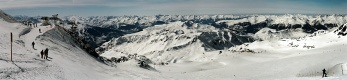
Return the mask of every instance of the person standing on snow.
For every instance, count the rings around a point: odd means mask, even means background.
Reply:
[[[327,74],[325,68],[321,71],[323,71],[322,79],[324,77],[327,77]]]
[[[33,41],[32,44],[33,49],[36,49],[34,47],[35,43]]]
[[[46,48],[44,52],[45,59],[49,58],[48,57],[48,48]]]
[[[43,49],[40,53],[41,55],[42,60],[44,58],[43,55],[44,57],[43,53],[44,55]]]

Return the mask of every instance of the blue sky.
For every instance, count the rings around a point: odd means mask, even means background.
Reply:
[[[207,14],[284,14],[288,13],[297,14],[347,14],[347,0],[0,0],[0,8],[6,12],[12,15],[26,15],[31,16],[46,15],[59,14],[65,16],[69,15],[90,16],[111,16],[134,15],[152,15],[163,14],[176,15]]]

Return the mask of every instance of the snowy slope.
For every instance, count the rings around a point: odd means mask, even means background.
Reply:
[[[118,38],[114,38],[100,46],[100,47],[96,49],[97,53],[110,57],[117,57],[126,56],[130,54],[135,54],[144,55],[158,63],[162,62],[166,62],[175,63],[181,59],[186,60],[200,61],[200,54],[203,54],[207,52],[213,51],[226,50],[232,47],[236,47],[245,43],[248,43],[256,41],[293,41],[298,40],[299,42],[295,42],[287,43],[286,45],[298,47],[303,47],[307,48],[316,47],[313,45],[319,43],[314,43],[310,44],[300,41],[302,38],[315,36],[320,34],[324,34],[328,32],[333,31],[337,27],[326,30],[319,30],[314,33],[305,33],[302,28],[290,29],[279,30],[268,28],[263,28],[254,34],[244,34],[239,31],[232,30],[228,29],[219,29],[209,25],[198,24],[194,27],[190,27],[184,24],[187,22],[176,21],[178,22],[172,22],[170,23],[147,28],[142,31],[135,33],[122,36]],[[239,50],[244,51],[244,48]],[[344,29],[341,26],[340,29]],[[300,43],[302,45],[296,45]],[[177,55],[171,55],[173,54],[179,54]]]
[[[342,73],[347,68],[346,63],[346,43],[347,37],[339,34],[345,34],[346,22],[345,16],[337,15],[310,16],[302,15],[279,15],[231,16],[223,15],[193,16],[188,15],[184,16],[160,15],[162,16],[148,17],[142,22],[140,21],[146,17],[130,16],[125,16],[118,19],[111,17],[97,17],[95,18],[76,20],[82,23],[78,26],[83,32],[86,23],[96,25],[88,28],[97,30],[98,25],[110,24],[131,25],[140,22],[144,24],[159,20],[164,22],[164,24],[158,24],[144,28],[136,32],[131,33],[112,38],[97,49],[102,56],[108,58],[126,56],[130,54],[137,54],[138,56],[128,61],[117,63],[115,67],[108,66],[90,56],[76,45],[62,28],[45,26],[39,26],[46,33],[38,33],[38,28],[31,29],[29,33],[24,34],[27,29],[20,27],[2,27],[5,26],[23,26],[19,24],[13,24],[5,22],[0,23],[0,34],[5,38],[0,38],[1,50],[0,63],[7,66],[1,66],[0,79],[69,79],[86,80],[131,79],[165,80],[169,79],[190,80],[247,80],[251,79],[264,80],[303,80],[336,79],[345,80],[347,76]],[[15,32],[15,35],[23,34],[21,38],[17,37],[15,47],[17,49],[14,63],[9,62],[8,51],[3,51],[9,48],[2,44],[10,44],[7,42],[9,30]],[[50,48],[50,55],[50,60],[41,60],[38,55],[39,49]],[[151,69],[146,69],[140,68],[137,60],[144,57],[149,59]],[[329,78],[321,78],[321,71],[323,68],[327,69]],[[30,45],[31,41],[36,41],[38,50],[33,50]],[[206,19],[205,17],[213,21],[205,23],[198,21]],[[119,26],[115,28],[108,28],[117,30]],[[229,19],[223,21],[217,19]],[[185,20],[197,20],[195,21],[183,21]],[[219,21],[219,24],[212,24]],[[295,27],[296,24],[301,27]],[[169,63],[164,65],[160,63]],[[102,28],[106,26],[98,26]]]
[[[3,80],[67,80],[99,80],[97,79],[106,80],[123,79],[136,78],[140,78],[144,76],[132,75],[128,72],[116,69],[115,67],[111,67],[104,64],[89,55],[83,50],[76,46],[76,44],[70,39],[72,39],[67,32],[57,26],[49,27],[51,26],[40,26],[37,28],[26,29],[27,26],[22,25],[17,23],[9,23],[4,21],[0,21],[1,46],[0,47],[1,51],[0,60],[0,79]],[[9,49],[10,32],[13,32],[14,36],[13,58],[13,62],[10,61],[10,47]],[[40,58],[39,52],[44,48],[49,48],[49,58],[46,60]],[[22,30],[29,30],[29,32],[23,35],[19,35]],[[31,45],[33,40],[36,44],[34,50]],[[38,33],[40,28],[43,33]],[[113,76],[117,74],[119,76]],[[119,72],[121,73],[114,73]]]
[[[207,25],[195,24],[195,27],[190,27],[184,24],[187,22],[181,22],[179,21],[147,28],[142,31],[117,38],[113,38],[111,41],[104,43],[101,47],[97,48],[98,53],[107,58],[126,56],[130,54],[136,54],[145,56],[152,61],[151,65],[164,76],[171,76],[175,79],[233,79],[237,80],[242,79],[262,79],[266,80],[279,79],[286,79],[290,80],[297,79],[322,79],[320,75],[323,68],[327,68],[329,77],[324,79],[334,79],[345,78],[341,73],[342,68],[335,67],[340,66],[345,67],[342,65],[347,60],[343,58],[347,56],[343,54],[347,37],[338,35],[338,32],[344,33],[344,23],[345,19],[334,20],[329,22],[330,18],[323,16],[317,16],[325,19],[319,23],[327,24],[331,23],[335,25],[330,26],[326,25],[328,29],[316,29],[317,31],[310,33],[305,32],[305,28],[300,28],[300,27],[292,29],[288,28],[278,29],[270,27],[268,28],[262,28],[254,34],[238,34],[232,30],[220,29]],[[304,22],[300,21],[288,21],[293,18],[278,18],[281,19],[285,19],[281,22],[277,21],[272,22],[283,24],[286,26],[295,24],[306,25],[311,21],[307,20],[313,18],[303,18]],[[229,46],[224,46],[224,44],[230,45],[234,43],[227,43],[236,41],[241,40],[241,44]],[[210,45],[206,46],[208,43],[204,42],[209,42],[223,48],[219,49]],[[127,62],[121,63],[117,65],[132,65],[135,63]],[[163,62],[170,65],[157,65]],[[255,42],[251,41],[252,38],[257,39]],[[242,39],[245,36],[249,36],[250,38]],[[316,22],[310,27],[315,27]],[[213,33],[217,33],[217,35],[212,35]],[[244,21],[248,23],[252,21]],[[237,23],[229,23],[233,25]],[[275,18],[267,18],[270,19],[277,19]]]
[[[13,17],[6,13],[1,10],[0,11],[0,18],[3,20],[8,22],[13,23],[17,22]]]
[[[140,34],[149,34],[157,32],[156,30],[162,30],[161,26],[156,26],[152,28],[148,28],[141,32],[124,36],[126,39],[122,38],[118,38],[105,44],[112,45],[101,55],[109,58],[114,57],[127,56],[125,55],[135,53],[146,56],[155,62],[167,61],[171,64],[165,65],[151,64],[159,73],[153,75],[162,76],[170,76],[170,79],[192,79],[196,80],[205,79],[241,80],[248,79],[273,80],[274,79],[295,80],[300,79],[304,80],[335,79],[346,79],[342,72],[346,68],[345,64],[347,55],[344,54],[347,42],[346,44],[347,37],[338,35],[331,31],[320,31],[310,35],[306,35],[300,38],[288,39],[273,40],[257,41],[229,48],[231,49],[216,51],[209,51],[207,52],[203,50],[199,42],[188,45],[190,47],[185,47],[182,49],[161,51],[157,52],[156,50],[161,50],[171,46],[170,43],[179,44],[178,42],[184,43],[184,41],[174,40],[168,44],[163,42],[156,42],[153,46],[147,42],[152,40],[151,34],[148,38],[139,37]],[[325,78],[321,77],[322,72],[320,71],[324,68],[327,69],[329,77]],[[173,31],[169,28],[180,28],[171,26],[176,25],[181,22],[176,22],[165,26],[168,28],[168,32]],[[126,67],[123,65],[133,65],[132,61],[122,63],[118,63],[119,67]],[[161,32],[158,34],[164,34],[167,32]],[[125,70],[131,70],[130,68]],[[118,42],[126,40],[123,42]]]

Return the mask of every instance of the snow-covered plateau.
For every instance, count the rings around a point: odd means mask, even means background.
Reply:
[[[14,18],[20,22],[25,21],[38,22],[39,27],[31,27],[12,21],[10,16],[6,15],[0,16],[0,80],[135,80],[247,80],[343,80],[347,79],[347,56],[346,52],[347,44],[347,16],[343,15],[312,15],[286,14],[284,15],[168,15],[146,16],[106,16],[84,17],[73,16],[61,17],[61,24],[55,24],[51,20],[52,26],[41,26],[42,20],[36,19],[40,17],[15,16]],[[48,59],[44,59],[40,58],[40,51],[47,48],[49,49],[49,55]],[[13,32],[13,61],[11,61],[10,54],[10,33]],[[72,22],[76,23],[77,30],[71,31],[72,27],[64,22]],[[322,70],[326,68],[328,77],[322,78]],[[89,53],[95,51],[100,57],[93,56]],[[87,44],[94,48],[84,48]],[[32,47],[32,42],[35,42],[35,48]],[[3,16],[9,16],[4,19]]]

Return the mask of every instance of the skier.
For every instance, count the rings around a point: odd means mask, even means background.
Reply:
[[[323,71],[322,79],[324,77],[327,77],[327,74],[325,68],[321,71]]]
[[[33,49],[36,49],[34,47],[35,43],[33,41],[32,44]]]
[[[43,49],[40,53],[41,55],[42,60],[44,57],[43,58],[44,54]]]
[[[39,29],[39,33],[41,33],[41,29]]]
[[[48,57],[48,48],[46,48],[44,52],[45,59],[49,58]]]

